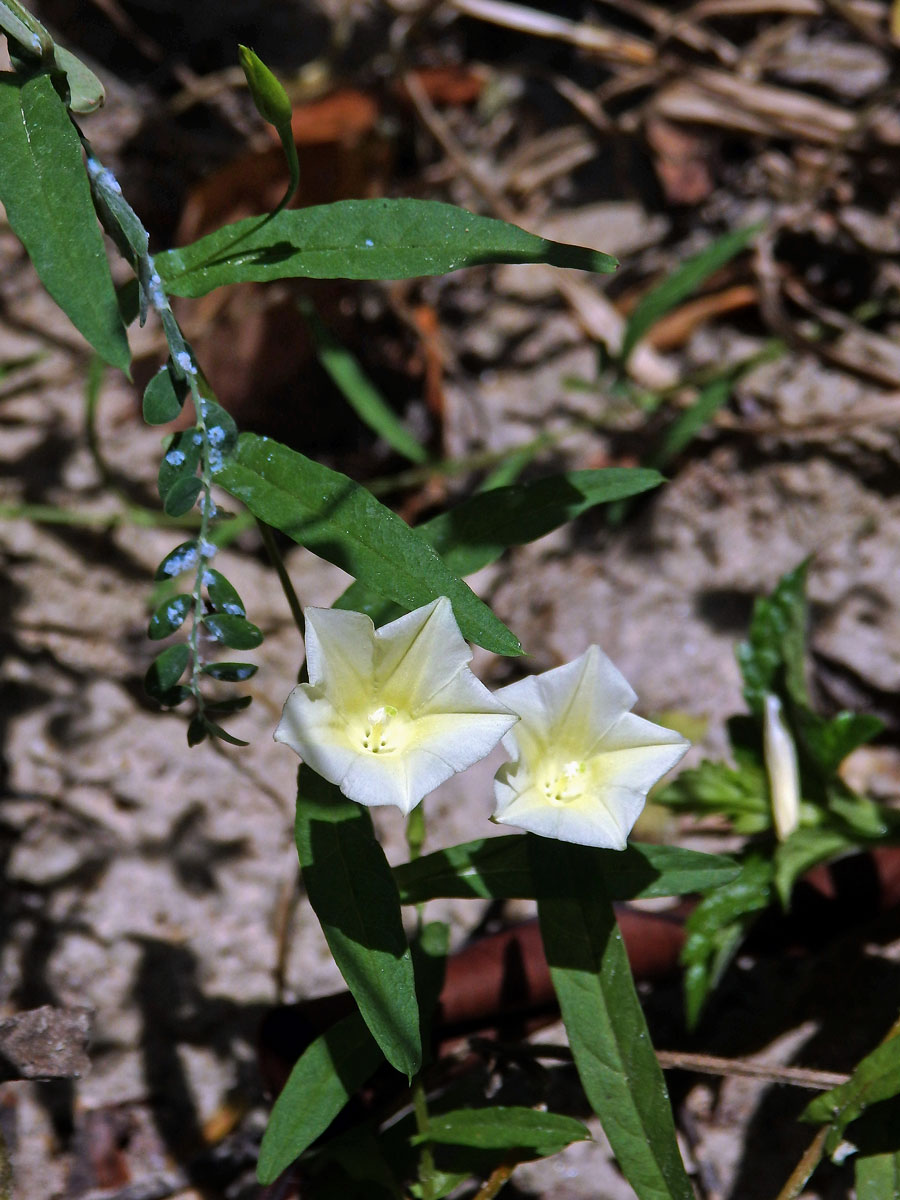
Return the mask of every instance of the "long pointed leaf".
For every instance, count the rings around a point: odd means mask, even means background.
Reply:
[[[309,900],[320,922],[331,952],[370,1030],[390,1064],[410,1078],[421,1067],[422,1051],[413,964],[402,922],[398,891],[382,849],[375,837],[368,811],[343,797],[337,788],[303,765],[299,770],[296,827],[297,847]]]
[[[40,74],[27,79],[0,73],[0,197],[13,230],[25,246],[44,286],[66,315],[105,361],[127,373],[131,355],[118,307],[101,233],[92,203],[79,140],[67,112],[48,75]]]
[[[265,437],[241,434],[235,453],[226,459],[215,481],[244,502],[254,515],[343,569],[409,611],[443,595],[449,597],[463,636],[495,652],[510,655],[521,653],[519,641],[489,609],[402,520],[351,479]]]
[[[537,887],[531,870],[527,837],[523,835],[504,835],[449,847],[393,868],[403,904],[418,904],[434,898],[532,899],[537,897]],[[705,890],[732,881],[741,873],[738,864],[725,857],[667,846],[633,843],[624,851],[593,850],[594,869],[605,878],[608,895],[616,900],[670,896]]]
[[[383,1060],[382,1053],[359,1013],[352,1013],[312,1042],[296,1063],[273,1108],[260,1149],[257,1171],[259,1181],[264,1184],[272,1183],[311,1143],[325,1131],[350,1098],[374,1072]]]
[[[640,1200],[692,1200],[694,1194],[681,1162],[666,1087],[652,1046],[610,900],[591,854],[582,854],[582,848],[532,836],[530,843],[532,867],[539,890],[538,910],[545,951],[579,1076],[590,1104],[599,1117],[622,1170]]]
[[[663,476],[653,469],[608,468],[599,470],[582,470],[557,475],[526,484],[495,488],[475,495],[454,508],[415,527],[415,533],[432,547],[455,575],[465,576],[496,560],[510,546],[526,544],[584,513],[594,506],[643,492],[664,482]],[[334,607],[366,612],[378,625],[396,615],[393,609],[358,583],[350,586],[335,603]]]
[[[156,256],[156,265],[170,294],[197,297],[225,284],[296,277],[366,279],[395,279],[441,274],[475,264],[543,262],[595,272],[611,272],[617,260],[600,252],[546,240],[500,220],[483,217],[442,202],[404,198],[337,201],[331,204],[281,212],[272,218],[253,217],[224,227],[186,247]]]

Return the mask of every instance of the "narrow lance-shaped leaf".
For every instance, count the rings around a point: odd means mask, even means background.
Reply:
[[[531,871],[527,836],[509,835],[478,840],[440,850],[393,868],[403,904],[418,904],[435,898],[532,899],[537,897],[537,887]],[[669,846],[634,842],[625,851],[593,850],[595,870],[604,877],[609,898],[617,900],[670,896],[702,891],[732,881],[741,873],[738,864],[726,857]]]
[[[415,527],[415,533],[432,547],[451,571],[460,576],[469,575],[497,559],[509,546],[525,544],[576,518],[596,505],[636,494],[657,486],[665,480],[657,471],[648,469],[608,468],[568,472],[526,484],[495,488],[471,497],[454,508]],[[394,610],[359,583],[355,583],[336,601],[335,607],[366,612],[377,625],[395,615]]]
[[[401,918],[399,896],[383,851],[375,836],[369,814],[304,765],[298,775],[296,838],[306,891],[336,962],[370,1030],[389,1062],[410,1078],[421,1067],[422,1051],[413,964]]]
[[[544,263],[602,273],[614,271],[617,260],[600,252],[543,239],[497,219],[483,217],[438,201],[404,199],[342,200],[331,204],[284,211],[271,218],[253,217],[224,227],[186,247],[156,256],[156,265],[170,294],[197,297],[225,284],[296,277],[365,279],[395,279],[441,274],[467,266],[492,263]]]
[[[226,459],[215,477],[217,484],[244,502],[254,515],[398,603],[407,611],[423,606],[439,596],[447,596],[464,637],[500,654],[520,654],[520,642],[407,524],[353,480],[267,438],[242,433],[234,454]]]
[[[317,1138],[325,1131],[350,1098],[366,1081],[383,1061],[382,1053],[359,1013],[353,1013],[340,1021],[324,1034],[314,1040],[296,1063],[273,1108],[261,1147],[257,1168],[258,1179],[263,1184],[270,1184]]]
[[[12,74],[0,75],[0,197],[13,230],[22,241],[47,291],[105,361],[128,372],[130,355],[101,234],[92,203],[78,138],[64,105],[46,73],[24,79]]]
[[[693,1190],[682,1165],[666,1088],[649,1036],[612,906],[591,855],[583,853],[583,848],[534,836],[530,841],[532,867],[540,895],[538,908],[545,953],[578,1073],[588,1099],[601,1122],[624,1175],[641,1200],[693,1200]]]
[[[825,1147],[826,1153],[832,1153],[839,1143],[848,1124],[858,1118],[872,1105],[892,1098],[900,1094],[900,1037],[894,1031],[889,1037],[859,1063],[849,1081],[811,1101],[801,1115],[801,1120],[830,1125]]]
[[[427,1132],[412,1137],[413,1144],[431,1143],[465,1146],[482,1150],[514,1148],[532,1149],[544,1157],[556,1153],[575,1141],[590,1140],[591,1134],[585,1125],[571,1117],[514,1106],[496,1106],[489,1108],[461,1109],[441,1114],[430,1119]]]

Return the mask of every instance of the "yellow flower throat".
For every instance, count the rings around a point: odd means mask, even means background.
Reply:
[[[582,796],[585,781],[584,777],[587,769],[586,762],[573,760],[564,764],[556,774],[547,776],[543,783],[543,790],[547,799],[551,804],[564,805],[577,800]]]
[[[373,754],[392,754],[399,748],[399,735],[404,722],[395,720],[399,716],[397,708],[390,705],[383,705],[368,714],[363,726],[362,748]]]

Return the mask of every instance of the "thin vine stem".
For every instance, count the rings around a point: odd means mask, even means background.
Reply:
[[[421,1200],[435,1200],[435,1180],[436,1170],[433,1152],[428,1142],[424,1142],[421,1148],[419,1159],[419,1181],[421,1188]],[[420,1074],[413,1082],[411,1090],[412,1100],[417,1132],[421,1135],[427,1135],[430,1128],[430,1121],[425,1088]]]
[[[302,607],[285,565],[283,556],[277,544],[271,527],[257,517],[256,522],[266,551],[280,582],[295,624],[300,634],[301,638],[305,639],[305,620]]]

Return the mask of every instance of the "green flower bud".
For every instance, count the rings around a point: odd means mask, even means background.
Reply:
[[[282,84],[254,51],[240,44],[239,49],[240,62],[244,72],[253,101],[261,116],[280,131],[290,125],[292,113],[291,102]]]

